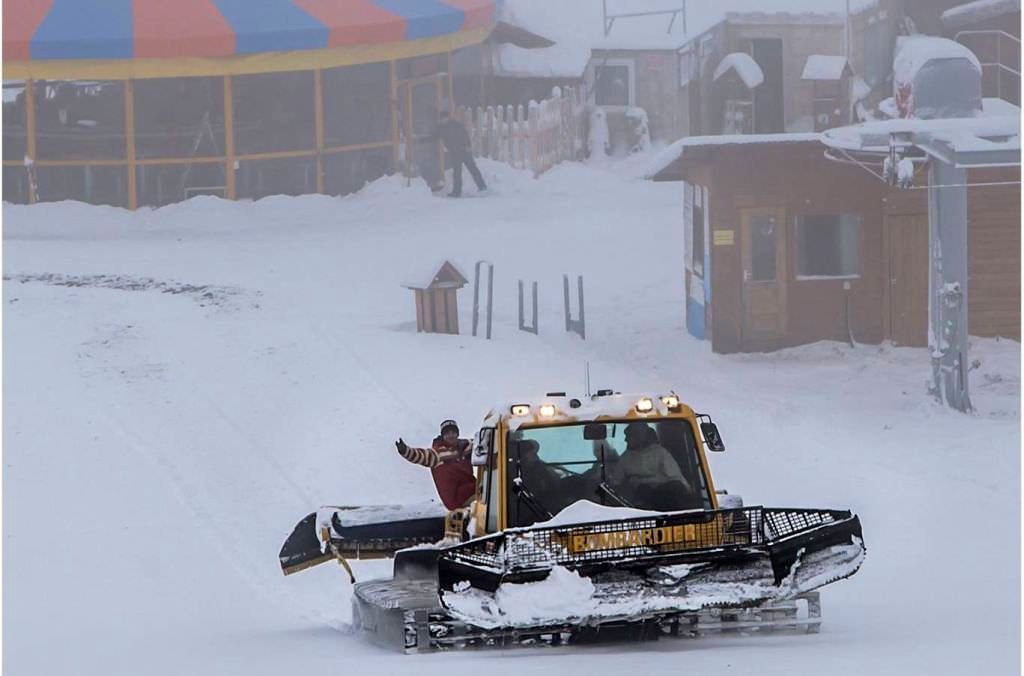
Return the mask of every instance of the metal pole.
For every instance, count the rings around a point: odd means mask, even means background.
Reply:
[[[585,320],[584,301],[583,278],[581,274],[578,278],[578,300],[579,304],[578,313],[579,334],[584,341],[586,337]]]
[[[488,285],[487,310],[487,316],[486,339],[490,340],[492,335],[492,319],[493,297],[493,278],[494,266],[489,264]]]
[[[535,280],[532,284],[532,298],[533,302],[532,321],[533,332],[535,335],[539,335],[538,322],[538,284]]]
[[[472,334],[475,338],[477,334],[479,321],[479,300],[480,268],[482,264],[482,261],[478,261],[475,267],[474,284],[473,326]]]
[[[565,325],[566,332],[571,331],[571,311],[570,306],[569,285],[568,276],[563,274],[564,309]]]
[[[930,164],[929,184],[936,187],[929,189],[929,345],[932,357],[933,377],[933,393],[939,401],[962,412],[972,411],[968,388],[968,341],[969,327],[968,304],[968,269],[966,169],[934,159]]]

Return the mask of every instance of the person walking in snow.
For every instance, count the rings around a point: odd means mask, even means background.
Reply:
[[[421,140],[425,142],[441,141],[448,153],[449,162],[453,169],[453,189],[449,196],[454,197],[460,197],[462,190],[462,166],[465,165],[472,177],[479,192],[484,191],[487,187],[480,171],[476,164],[472,154],[470,137],[463,123],[452,118],[447,110],[440,113],[440,122],[433,132]]]
[[[445,420],[440,426],[440,435],[434,439],[431,448],[411,448],[400,438],[394,443],[400,455],[409,462],[430,468],[439,497],[447,509],[454,510],[465,506],[474,496],[476,489],[476,482],[470,458],[472,443],[467,439],[459,438],[459,429],[455,420]]]

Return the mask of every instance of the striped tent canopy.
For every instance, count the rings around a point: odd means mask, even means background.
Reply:
[[[182,59],[238,57],[267,53],[333,49],[439,38],[494,25],[498,0],[4,0],[3,5],[3,61]]]

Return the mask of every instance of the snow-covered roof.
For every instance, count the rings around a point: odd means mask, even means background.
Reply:
[[[591,57],[591,48],[569,41],[564,41],[547,48],[533,49],[526,49],[510,44],[500,45],[493,53],[494,73],[499,76],[515,77],[562,78],[581,78]]]
[[[1003,166],[1020,164],[1020,114],[1014,115],[993,115],[976,117],[933,119],[902,118],[868,122],[823,132],[823,140],[829,147],[840,151],[877,154],[887,153],[893,141],[905,147],[916,146],[947,161],[963,166]],[[987,153],[988,157],[970,156],[971,153]]]
[[[645,179],[662,180],[676,180],[678,178],[660,175],[683,157],[687,148],[732,146],[745,145],[760,145],[810,143],[821,142],[821,134],[814,132],[799,133],[753,134],[694,136],[680,139],[665,148],[654,157],[645,174]]]
[[[904,83],[912,82],[922,67],[930,61],[944,59],[965,59],[971,62],[980,74],[982,70],[980,62],[975,54],[965,46],[952,40],[935,36],[914,35],[899,38],[897,44],[897,52],[894,62],[894,76],[896,81]]]
[[[753,89],[764,82],[764,74],[760,67],[749,54],[742,52],[733,52],[724,57],[715,70],[712,79],[717,80],[733,69],[749,89]]]
[[[455,265],[449,261],[442,261],[426,269],[414,272],[401,283],[401,287],[412,289],[443,288],[459,288],[468,283],[467,279]]]
[[[941,19],[946,29],[954,29],[984,21],[1021,10],[1021,0],[976,0],[976,1],[963,4],[949,9],[942,13]]]
[[[814,80],[833,81],[840,80],[848,67],[847,59],[843,56],[837,55],[829,55],[813,54],[808,57],[801,77],[804,80]]]

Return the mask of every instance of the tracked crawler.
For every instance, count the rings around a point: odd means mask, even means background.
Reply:
[[[325,507],[301,520],[282,548],[279,559],[286,575],[333,559],[349,570],[347,559],[395,557],[393,577],[354,584],[353,621],[382,645],[408,651],[465,647],[689,636],[718,631],[818,630],[822,618],[818,588],[856,573],[865,556],[859,517],[846,510],[744,506],[737,498],[715,490],[705,451],[725,450],[716,426],[707,415],[698,415],[675,397],[626,396],[605,391],[584,400],[553,393],[541,401],[498,407],[489,413],[475,439],[472,459],[477,471],[477,493],[467,508],[447,513],[437,504],[404,507]]]

